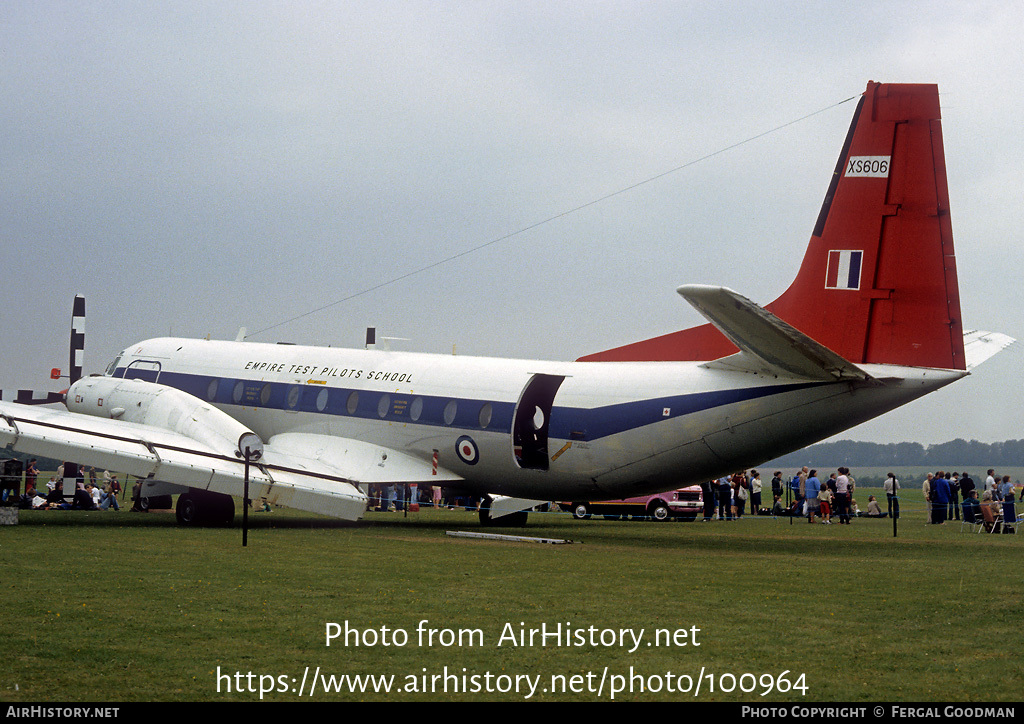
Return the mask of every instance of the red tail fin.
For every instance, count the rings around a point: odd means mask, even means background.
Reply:
[[[869,83],[857,109],[797,277],[789,288],[766,309],[853,363],[881,363],[953,369],[966,369],[937,89],[935,85]],[[738,351],[713,325],[704,325],[583,357],[580,361],[713,360]]]

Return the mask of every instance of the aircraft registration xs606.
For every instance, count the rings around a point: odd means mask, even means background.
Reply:
[[[231,516],[230,495],[241,495],[245,447],[259,455],[252,468],[252,498],[347,519],[358,519],[366,507],[365,484],[408,483],[439,485],[490,498],[482,520],[522,523],[530,506],[549,499],[615,499],[684,486],[752,465],[823,439],[951,383],[1013,341],[1004,335],[962,330],[936,85],[870,84],[860,100],[795,282],[766,308],[722,287],[682,286],[677,291],[711,323],[566,362],[528,361],[169,338],[145,340],[124,350],[101,376],[79,378],[65,393],[67,411],[0,403],[0,444],[21,451],[117,470],[147,479],[147,494],[179,492],[178,517],[185,523]]]

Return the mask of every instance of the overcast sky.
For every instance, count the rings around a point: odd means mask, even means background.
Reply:
[[[2,275],[0,387],[46,387],[52,366],[66,367],[72,296],[81,292],[88,302],[86,372],[101,372],[111,358],[134,341],[167,334],[232,339],[244,325],[255,340],[360,347],[366,325],[407,340],[394,349],[564,360],[704,322],[673,290],[683,283],[724,284],[764,305],[778,296],[795,275],[854,109],[867,81],[939,83],[964,325],[1024,338],[1024,263],[1018,229],[1022,211],[1023,5],[1009,2],[525,2],[58,2],[6,0],[0,6],[0,264]],[[947,389],[840,436],[863,440],[940,442],[957,437],[990,441],[1024,437],[1020,342]],[[573,213],[559,215],[810,114],[816,115]],[[492,241],[486,248],[405,276]]]

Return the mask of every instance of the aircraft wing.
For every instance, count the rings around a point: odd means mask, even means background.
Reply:
[[[21,452],[113,470],[148,479],[237,496],[243,495],[244,462],[185,435],[145,424],[103,418],[60,410],[0,402],[0,445]],[[250,466],[250,499],[265,497],[272,503],[356,521],[365,509],[366,497],[357,485],[372,482],[443,482],[461,478],[405,454],[368,443],[320,435],[294,433],[277,436],[265,445],[262,459]]]
[[[705,366],[744,370],[768,375],[827,381],[873,379],[866,372],[785,322],[767,310],[728,288],[700,285],[683,285],[676,291],[694,307],[740,349],[740,353],[709,363]]]

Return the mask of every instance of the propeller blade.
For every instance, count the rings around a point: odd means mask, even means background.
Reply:
[[[69,378],[71,385],[81,378],[84,361],[85,333],[85,300],[83,295],[76,295],[74,299],[72,325],[70,341],[70,361]]]

